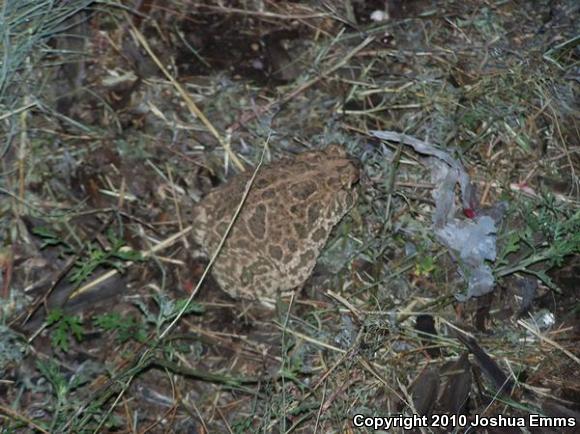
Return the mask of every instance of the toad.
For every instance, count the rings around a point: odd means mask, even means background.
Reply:
[[[339,145],[332,145],[323,150],[305,152],[295,156],[283,158],[260,169],[241,210],[211,271],[221,288],[235,298],[256,299],[274,297],[277,293],[286,294],[303,284],[310,275],[323,248],[333,228],[352,208],[358,197],[356,186],[359,176],[358,166]],[[193,210],[193,237],[207,257],[211,257],[216,250],[242,198],[252,174],[244,173],[235,176],[221,186],[210,192]]]

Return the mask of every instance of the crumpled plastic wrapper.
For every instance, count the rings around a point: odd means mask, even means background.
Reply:
[[[433,224],[434,232],[438,240],[453,252],[455,260],[460,263],[459,272],[467,283],[467,293],[455,296],[461,301],[480,296],[493,291],[495,283],[491,268],[484,261],[496,261],[496,247],[497,231],[494,219],[486,215],[475,216],[472,220],[456,218],[455,186],[459,183],[463,210],[475,214],[473,209],[476,204],[474,189],[466,172],[461,163],[445,151],[435,146],[407,135],[389,131],[371,131],[372,135],[380,139],[398,142],[410,146],[418,153],[428,157],[423,160],[425,165],[430,168],[432,181],[436,187],[432,193],[436,206],[433,216]]]
[[[481,216],[471,220],[464,220],[454,219],[441,228],[435,229],[435,233],[441,242],[457,254],[462,265],[459,269],[459,272],[468,284],[467,294],[455,295],[459,301],[464,301],[470,298],[483,295],[492,291],[495,283],[491,268],[486,264],[484,260],[495,261],[496,257],[496,230],[495,223],[490,216]]]

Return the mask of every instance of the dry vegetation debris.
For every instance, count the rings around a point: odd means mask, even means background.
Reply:
[[[572,418],[580,424],[579,339],[580,173],[578,4],[569,0],[515,1],[249,1],[148,0],[123,2],[7,0],[0,8],[0,124],[2,129],[0,193],[0,431],[7,432],[351,432],[353,415],[456,414],[473,423],[476,416],[543,416]],[[268,142],[266,161],[339,142],[359,161],[364,172],[359,203],[334,233],[312,277],[296,296],[278,300],[274,309],[226,297],[209,279],[198,289],[206,263],[198,260],[187,236],[192,205],[236,172],[253,169]],[[433,234],[434,186],[420,156],[397,141],[377,140],[372,130],[394,131],[438,145],[466,167],[476,190],[473,207],[456,212],[462,221],[498,212],[497,259],[491,265],[496,284],[492,293],[460,302],[457,295],[467,293],[461,262]]]

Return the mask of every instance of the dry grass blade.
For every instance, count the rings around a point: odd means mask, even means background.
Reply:
[[[518,320],[518,324],[523,327],[542,341],[547,343],[555,348],[559,350],[571,359],[577,364],[580,365],[580,358],[568,350],[564,348],[559,344],[538,331],[535,327],[522,320]]]
[[[163,65],[153,51],[140,31],[133,25],[131,20],[127,18],[128,22],[131,23],[131,33],[145,49],[155,63],[175,88],[186,103],[192,114],[201,120],[201,121],[224,148],[239,170],[243,171],[246,169],[233,151],[232,151],[228,141],[223,138],[212,124],[198,107],[184,88],[169,72]]]

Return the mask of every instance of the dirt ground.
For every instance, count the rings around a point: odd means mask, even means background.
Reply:
[[[579,5],[571,0],[505,1],[409,1],[139,0],[121,2],[9,1],[1,17],[0,125],[2,129],[0,195],[0,433],[48,432],[223,433],[328,433],[383,432],[578,432],[580,421],[580,247]],[[276,296],[269,302],[233,297],[220,289],[191,234],[193,210],[210,193],[241,172],[252,173],[263,157],[265,164],[338,143],[360,167],[357,203],[333,230],[310,278],[289,296]],[[481,230],[483,222],[493,222],[493,230]]]

